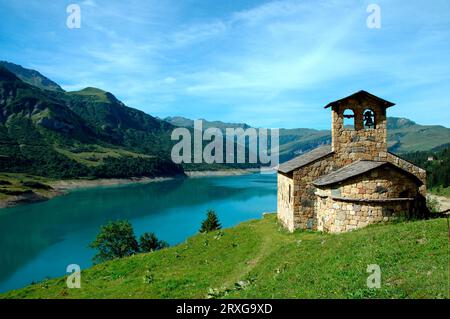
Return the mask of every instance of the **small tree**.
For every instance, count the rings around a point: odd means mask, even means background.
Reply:
[[[165,248],[169,246],[167,242],[160,240],[156,237],[155,233],[151,232],[152,233],[145,233],[140,237],[139,242],[140,251],[143,252],[150,252],[158,250]]]
[[[99,233],[94,241],[90,245],[90,247],[99,250],[93,259],[94,263],[102,262],[113,259],[125,257],[137,253],[139,249],[132,225],[127,221],[113,221],[115,222],[110,222],[106,225],[102,226]]]
[[[202,222],[200,230],[201,234],[202,233],[208,232],[216,230],[221,229],[221,225],[217,216],[217,215],[214,210],[208,210],[206,219]]]

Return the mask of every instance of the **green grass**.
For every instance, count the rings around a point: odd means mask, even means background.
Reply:
[[[246,222],[232,228],[207,234],[196,235],[180,245],[152,253],[136,255],[128,258],[107,262],[82,271],[81,289],[67,289],[64,278],[49,280],[1,295],[0,298],[205,298],[209,295],[226,298],[449,298],[449,269],[447,227],[445,219],[440,219],[373,226],[349,233],[334,235],[303,231],[289,234],[278,224],[274,215],[268,215],[263,219]],[[366,269],[369,264],[379,264],[382,272],[381,289],[370,289],[366,287],[367,274]]]
[[[450,199],[450,187],[447,187],[445,188],[441,186],[437,187],[436,187],[429,190],[431,193],[440,196],[449,197]]]
[[[47,197],[51,194],[52,190],[50,189],[43,189],[38,187],[27,186],[27,183],[38,183],[43,185],[47,185],[54,180],[48,178],[26,174],[16,173],[0,173],[0,201],[4,201],[14,197],[10,194],[16,194],[25,193],[28,191],[32,191],[37,194],[42,196]]]
[[[450,130],[447,128],[442,126],[420,125],[415,124],[415,125],[388,130],[388,142],[400,141],[400,144],[396,146],[394,152],[398,154],[419,151],[427,151],[442,145],[447,144],[450,139]]]
[[[152,156],[137,153],[122,149],[116,148],[109,148],[97,145],[92,145],[93,151],[79,152],[72,152],[68,150],[61,147],[55,147],[55,150],[65,156],[76,161],[81,164],[88,166],[99,166],[104,164],[104,159],[108,157],[120,158],[121,157],[134,157],[151,158]]]
[[[107,95],[106,97],[106,92],[100,89],[91,87],[88,87],[78,91],[65,92],[69,95],[74,95],[89,96],[93,98],[96,102],[100,102],[107,103],[109,102]]]

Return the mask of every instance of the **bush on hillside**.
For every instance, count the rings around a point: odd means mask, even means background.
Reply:
[[[165,248],[169,246],[167,242],[160,240],[156,237],[155,233],[151,232],[152,233],[145,233],[140,237],[139,242],[139,247],[141,252],[150,252],[158,250]]]
[[[106,225],[101,227],[100,233],[97,236],[93,243],[90,244],[90,247],[98,250],[97,254],[93,257],[94,263],[102,262],[113,259],[120,258],[132,255],[139,251],[138,243],[136,239],[132,225],[127,221],[113,221],[115,222],[110,222]]]

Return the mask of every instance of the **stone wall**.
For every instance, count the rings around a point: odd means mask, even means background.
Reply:
[[[337,195],[337,189],[340,195],[335,197],[355,198],[362,199],[375,199],[404,198],[412,198],[416,197],[418,190],[417,185],[412,178],[404,174],[400,173],[397,169],[388,166],[386,167],[382,167],[372,171],[367,174],[358,176],[346,182],[340,187],[332,191]]]
[[[426,184],[427,180],[426,175],[426,170],[423,169],[407,161],[402,159],[395,155],[391,153],[388,153],[387,160],[387,161],[404,170],[414,175],[421,180],[423,184],[420,188],[420,193],[424,196],[426,196]]]
[[[294,182],[292,178],[292,175],[290,176],[279,173],[277,175],[277,215],[280,222],[290,231],[294,231],[294,215],[293,211],[294,195]]]
[[[294,171],[291,178],[278,173],[278,211],[279,219],[290,232],[296,229],[319,229],[316,202],[316,188],[311,183],[321,176],[347,165],[346,157],[342,157],[335,153]],[[379,171],[375,170],[368,175],[363,175],[354,180],[354,184],[349,184],[341,188],[341,196],[346,197],[356,197],[362,199],[375,199],[405,197],[414,198],[417,194],[417,189],[424,197],[426,192],[426,171],[415,166],[410,163],[399,158],[392,154],[387,153],[387,157],[388,161],[418,177],[424,184],[419,188],[410,177],[391,168],[388,172]],[[377,205],[378,215],[381,216],[384,210],[411,210],[411,205],[403,203],[399,206],[388,204]],[[286,204],[283,200],[288,192],[288,185],[290,184],[293,190],[292,199],[292,203]],[[372,209],[375,215],[375,208]]]
[[[316,189],[312,184],[312,182],[321,176],[330,172],[335,168],[334,157],[330,155],[315,162],[309,164],[298,170],[294,171],[293,175],[294,185],[294,195],[293,228],[310,229],[317,229],[317,220],[315,212],[315,200],[316,198],[315,193]]]
[[[365,227],[370,224],[396,219],[406,211],[410,210],[411,202],[407,201],[402,202],[370,203],[349,202],[334,200],[330,197],[326,198],[322,198],[318,197],[317,202],[317,211],[318,225],[317,230],[334,233],[350,231],[355,229]]]
[[[317,190],[316,206],[318,230],[334,233],[348,231],[358,228],[364,227],[370,224],[394,219],[402,216],[409,215],[414,206],[413,204],[418,192],[417,185],[413,178],[406,176],[395,169],[391,167],[383,167],[370,172],[365,175],[358,176],[347,181],[338,187],[330,188],[325,187]]]

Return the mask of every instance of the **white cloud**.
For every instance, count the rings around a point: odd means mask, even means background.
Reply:
[[[226,31],[226,26],[222,21],[213,22],[202,24],[196,24],[188,26],[182,29],[171,34],[167,38],[169,42],[168,45],[170,48],[175,47],[182,47],[204,41],[219,35]]]

